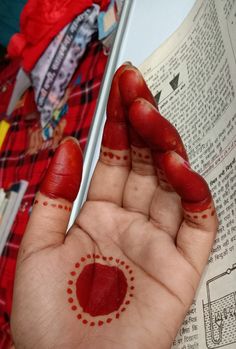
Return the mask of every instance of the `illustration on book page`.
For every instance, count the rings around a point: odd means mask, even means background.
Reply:
[[[220,348],[230,344],[236,343],[236,286],[235,282],[236,274],[236,262],[224,272],[210,279],[206,283],[207,303],[203,303],[204,323],[207,348]],[[228,291],[224,288],[227,287]]]

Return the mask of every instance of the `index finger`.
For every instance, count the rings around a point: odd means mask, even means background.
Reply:
[[[113,78],[109,95],[107,107],[107,118],[104,128],[99,160],[96,166],[90,185],[87,199],[94,201],[106,201],[114,203],[118,205],[122,205],[123,191],[126,180],[130,170],[130,151],[128,133],[128,127],[125,107],[121,98],[119,88],[119,80],[120,76],[129,64],[128,63],[122,65],[116,72]]]

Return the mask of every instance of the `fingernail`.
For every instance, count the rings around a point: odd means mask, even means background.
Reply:
[[[42,182],[40,186],[40,192],[47,196],[51,198],[62,198],[72,202],[74,201],[78,193],[81,181],[82,174],[83,162],[82,152],[78,141],[75,138],[69,137],[63,140],[60,144],[55,153],[51,161],[48,169]]]

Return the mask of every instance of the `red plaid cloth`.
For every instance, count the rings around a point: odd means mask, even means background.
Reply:
[[[12,228],[11,233],[0,260],[0,349],[5,349],[9,348],[11,341],[9,330],[9,323],[12,301],[12,296],[14,275],[18,250],[29,216],[34,196],[38,188],[40,182],[49,164],[51,158],[54,152],[52,141],[45,142],[37,154],[31,155],[27,154],[27,148],[29,136],[29,130],[35,126],[36,120],[27,121],[23,116],[22,110],[26,107],[21,107],[14,112],[14,116],[11,122],[11,126],[0,153],[0,187],[7,188],[13,183],[23,179],[29,181],[29,186],[23,200],[19,211]],[[84,149],[87,139],[90,126],[94,112],[101,83],[107,59],[103,52],[101,44],[97,42],[93,42],[88,48],[70,84],[70,93],[67,103],[67,111],[63,118],[65,126],[63,133],[63,137],[68,136],[75,136],[80,142],[82,149]]]

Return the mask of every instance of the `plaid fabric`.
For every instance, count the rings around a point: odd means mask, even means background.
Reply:
[[[20,104],[18,108],[14,113],[10,129],[0,152],[0,187],[7,188],[13,183],[21,179],[25,179],[29,182],[29,186],[23,200],[19,211],[12,228],[11,233],[0,260],[0,349],[5,349],[9,348],[11,341],[9,330],[9,323],[12,301],[12,296],[14,275],[18,250],[29,216],[34,196],[39,186],[40,181],[48,166],[55,149],[54,144],[54,140],[50,140],[43,143],[39,151],[35,154],[26,153],[29,142],[29,131],[34,129],[38,124],[38,120],[33,119],[27,120],[24,116],[24,111],[28,107]],[[100,43],[94,41],[88,48],[84,55],[69,87],[69,96],[65,106],[66,111],[62,119],[64,123],[63,137],[68,136],[75,136],[80,142],[82,149],[84,149],[87,139],[90,126],[94,112],[107,58],[103,53],[102,47]],[[25,101],[30,100],[25,97]]]

